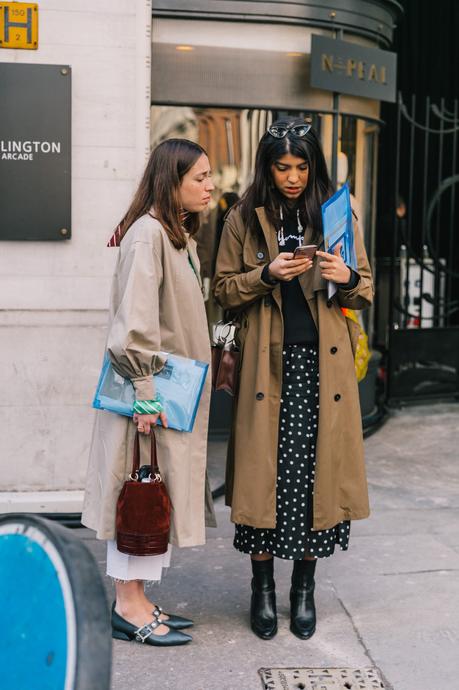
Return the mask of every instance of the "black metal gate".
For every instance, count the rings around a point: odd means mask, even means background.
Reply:
[[[388,321],[388,340],[387,397],[389,403],[444,398],[459,398],[459,173],[458,169],[459,119],[459,105],[457,99],[448,109],[443,98],[439,105],[431,103],[429,98],[419,104],[413,95],[407,105],[400,94],[397,107],[397,126],[394,213]]]

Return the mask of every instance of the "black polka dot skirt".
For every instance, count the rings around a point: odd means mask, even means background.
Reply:
[[[280,413],[277,480],[276,491],[276,529],[263,529],[237,524],[235,530],[234,547],[240,551],[250,554],[268,553],[286,559],[301,559],[307,556],[320,558],[332,555],[337,543],[343,551],[348,549],[350,521],[342,522],[332,528],[320,531],[312,531],[315,460],[319,406],[319,380],[318,351],[316,346],[300,345],[284,345],[283,360],[283,381]]]

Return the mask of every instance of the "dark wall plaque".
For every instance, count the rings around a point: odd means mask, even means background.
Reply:
[[[0,240],[60,240],[69,239],[71,235],[71,70],[69,66],[57,65],[4,64],[0,65]]]
[[[396,98],[396,54],[388,51],[363,46],[345,41],[320,36],[315,34],[312,38],[311,59],[311,78],[310,83],[312,87],[384,101],[394,102]]]

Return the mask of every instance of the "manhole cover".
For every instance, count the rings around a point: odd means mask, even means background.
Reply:
[[[381,678],[379,671],[375,668],[352,669],[348,668],[264,668],[259,670],[264,690],[380,690],[386,687]]]

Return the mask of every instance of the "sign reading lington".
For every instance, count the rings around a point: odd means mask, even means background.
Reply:
[[[38,5],[34,3],[10,2],[0,2],[0,48],[27,49],[36,50],[38,47]]]
[[[0,110],[0,240],[61,240],[71,238],[71,73],[69,66],[2,63],[0,67],[0,91],[2,95],[2,104]]]
[[[395,102],[396,98],[396,54],[391,52],[378,49],[365,47],[357,44],[312,34],[311,61],[311,86],[322,89],[385,101]]]

